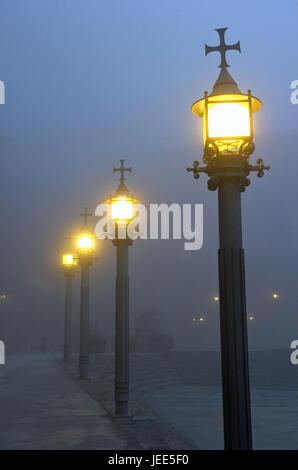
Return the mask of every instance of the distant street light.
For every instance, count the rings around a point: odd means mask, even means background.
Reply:
[[[77,270],[77,261],[74,253],[71,249],[70,242],[70,238],[66,252],[62,256],[62,269],[65,279],[65,305],[64,328],[64,361],[67,362],[69,361],[71,353],[71,334],[72,312],[72,280]]]
[[[0,294],[0,301],[3,305],[4,304],[8,302],[8,296],[6,294],[2,294],[1,296]]]
[[[214,301],[217,302],[219,301],[219,297],[218,296],[214,296]]]
[[[135,213],[134,206],[138,202],[128,190],[124,181],[124,172],[131,172],[131,168],[124,168],[124,160],[120,160],[121,164],[120,168],[113,168],[114,172],[120,172],[120,182],[116,192],[105,202],[111,205],[111,216],[112,220],[115,224],[115,239],[112,243],[116,246],[117,252],[116,296],[115,340],[115,414],[124,416],[128,414],[129,390],[129,287],[128,264],[128,247],[132,245],[132,240],[128,237],[127,230],[128,223],[134,218]]]
[[[93,215],[88,213],[87,208],[85,208],[83,214],[79,214],[84,218],[84,223],[82,228],[77,237],[77,254],[79,263],[81,267],[81,286],[80,309],[80,346],[79,365],[80,379],[88,379],[89,353],[89,269],[95,259],[94,254],[94,235],[87,224],[87,217]]]
[[[274,300],[278,300],[279,298],[279,294],[277,293],[273,293],[272,297],[273,297]]]
[[[205,55],[217,50],[221,55],[220,73],[211,93],[205,92],[204,97],[193,104],[192,112],[203,119],[203,132],[204,148],[203,161],[207,166],[201,167],[198,161],[193,162],[193,167],[187,169],[197,180],[202,172],[209,176],[208,188],[213,191],[218,190],[219,220],[219,267],[222,370],[225,448],[237,450],[252,448],[247,335],[247,325],[245,289],[244,251],[242,245],[241,194],[250,183],[248,176],[250,172],[255,171],[260,178],[269,167],[265,167],[262,160],[258,159],[255,166],[250,164],[249,159],[255,148],[253,141],[253,115],[262,105],[261,101],[252,95],[249,89],[246,95],[240,91],[236,83],[229,73],[225,53],[230,50],[240,50],[240,41],[232,45],[226,45],[224,36],[227,28],[216,29],[221,43],[216,47],[205,46]]]
[[[199,315],[193,318],[193,323],[195,323],[199,325],[201,325],[205,323],[205,321],[206,321],[204,316],[203,315]]]

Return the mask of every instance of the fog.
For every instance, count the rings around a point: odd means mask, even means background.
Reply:
[[[127,177],[127,185],[143,203],[204,203],[204,243],[201,251],[184,251],[183,241],[137,240],[130,249],[131,327],[135,316],[143,312],[155,312],[161,320],[162,331],[173,336],[175,349],[219,349],[219,312],[213,297],[218,294],[217,253],[218,243],[217,194],[207,190],[207,178],[203,174],[197,182],[184,170],[202,156],[201,121],[190,112],[190,106],[213,86],[218,74],[219,54],[204,55],[204,44],[216,45],[219,37],[213,28],[229,26],[226,36],[228,44],[240,40],[242,53],[228,53],[229,70],[243,92],[250,88],[264,105],[255,117],[255,151],[251,160],[261,157],[272,169],[261,179],[251,173],[251,184],[242,196],[248,313],[254,314],[255,322],[249,333],[250,349],[287,348],[297,332],[297,243],[298,223],[296,215],[298,162],[296,153],[298,110],[290,101],[290,83],[298,78],[296,40],[297,2],[233,2],[167,0],[150,2],[146,0],[115,1],[75,0],[41,2],[37,0],[1,1],[0,16],[0,78],[6,86],[6,103],[0,107],[1,189],[1,250],[0,291],[8,296],[8,302],[0,305],[1,338],[9,351],[29,351],[39,349],[43,337],[48,338],[52,348],[62,348],[64,304],[64,280],[60,268],[60,256],[66,245],[65,237],[81,227],[80,213],[85,205],[92,211],[116,189],[119,179],[112,171],[122,157],[133,170]],[[114,322],[115,249],[107,239],[98,243],[98,259],[91,270],[91,331],[105,336],[111,350]],[[79,306],[79,275],[74,283],[74,313],[77,326]],[[200,330],[193,325],[192,318],[202,313],[207,319]],[[272,302],[272,292],[279,292],[279,302]]]

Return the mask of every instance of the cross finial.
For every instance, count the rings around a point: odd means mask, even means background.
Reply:
[[[218,51],[221,55],[221,63],[218,68],[224,68],[229,67],[226,60],[226,52],[230,50],[237,50],[241,53],[240,45],[240,41],[232,45],[227,45],[225,42],[225,31],[229,28],[220,28],[214,30],[218,32],[220,40],[220,44],[217,46],[209,46],[205,44],[205,53],[206,57],[210,52]]]
[[[86,206],[84,209],[84,212],[79,215],[83,217],[84,217],[84,225],[87,225],[87,218],[88,216],[92,216],[92,214],[90,213],[88,213],[88,209]]]
[[[121,163],[120,168],[113,168],[113,172],[117,172],[119,171],[121,176],[120,177],[120,182],[123,183],[125,179],[124,177],[124,173],[127,172],[131,172],[132,170],[132,168],[131,167],[127,168],[124,167],[124,159],[121,159],[120,162]]]

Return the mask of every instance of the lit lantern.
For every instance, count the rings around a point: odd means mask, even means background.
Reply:
[[[226,59],[226,52],[230,50],[240,50],[240,42],[230,45],[225,44],[225,32],[227,28],[216,29],[220,37],[220,44],[216,46],[205,45],[205,55],[217,51],[221,56],[221,62],[219,66],[221,70],[210,94],[206,90],[204,97],[195,102],[192,106],[192,112],[203,119],[203,146],[204,150],[203,161],[207,166],[202,167],[198,160],[194,161],[193,167],[187,168],[187,172],[193,172],[194,178],[198,179],[201,172],[209,175],[208,188],[212,190],[217,190],[219,179],[222,175],[242,175],[241,190],[243,192],[250,181],[245,177],[252,171],[256,171],[258,177],[262,177],[265,170],[269,170],[270,166],[265,166],[262,159],[258,158],[255,165],[250,164],[249,159],[255,148],[253,140],[253,114],[261,108],[262,102],[251,94],[251,89],[244,93],[239,89],[237,84],[228,71],[228,65]]]
[[[8,296],[5,294],[1,294],[0,297],[0,302],[2,303],[6,303],[8,300]]]
[[[70,236],[66,238],[68,240],[66,248],[62,255],[62,267],[65,274],[66,276],[71,275],[71,276],[75,274],[77,263],[77,259],[74,247],[73,246],[73,236]]]
[[[73,254],[69,252],[62,254],[62,261],[63,267],[72,267],[77,265],[77,260]]]
[[[116,191],[111,197],[104,202],[111,205],[111,218],[116,224],[127,225],[135,216],[135,204],[140,202],[129,192],[125,183],[124,173],[127,171],[130,172],[132,168],[124,168],[124,160],[120,160],[121,164],[120,168],[114,168],[113,171],[116,172],[120,171],[120,182]]]
[[[77,249],[79,254],[92,254],[94,250],[94,235],[89,231],[87,227],[83,227],[82,231],[81,231],[77,237]]]
[[[111,197],[110,201],[111,205],[111,218],[116,222],[129,223],[129,221],[133,219],[135,214],[134,208],[135,200],[132,196],[128,195],[119,195],[115,194],[115,195]]]
[[[205,317],[201,315],[201,316],[199,315],[195,317],[192,320],[194,323],[201,324],[205,323]]]
[[[90,213],[88,213],[88,209],[89,208],[85,207],[84,212],[79,215],[84,218],[84,221],[83,226],[79,234],[77,235],[76,240],[76,244],[77,252],[80,258],[80,255],[93,255],[95,246],[95,237],[93,233],[90,229],[87,223],[87,217],[93,215]]]
[[[248,155],[253,152],[253,121],[252,114],[258,110],[262,105],[261,101],[257,98],[251,95],[250,89],[246,95],[239,90],[237,85],[226,69],[223,69],[218,78],[210,95],[206,91],[204,97],[193,104],[192,108],[192,112],[196,115],[203,118],[203,135],[205,154],[207,156],[240,155],[243,153]]]

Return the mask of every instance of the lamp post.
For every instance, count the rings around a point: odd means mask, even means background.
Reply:
[[[128,247],[132,245],[132,240],[128,237],[127,230],[128,223],[134,218],[134,205],[138,202],[128,190],[124,181],[124,172],[131,172],[131,168],[124,168],[124,160],[120,160],[121,164],[120,168],[113,168],[113,172],[120,172],[120,182],[116,192],[105,202],[111,205],[111,216],[112,220],[115,224],[115,238],[112,243],[116,246],[117,253],[116,272],[116,306],[115,329],[115,385],[114,389],[115,407],[115,414],[118,416],[128,416],[129,388],[129,286],[128,263]]]
[[[87,208],[84,208],[84,213],[79,215],[84,217],[84,223],[80,233],[77,237],[77,253],[78,259],[81,269],[81,285],[80,308],[80,342],[79,365],[79,371],[80,379],[88,379],[89,353],[89,269],[94,260],[94,235],[89,228],[87,224],[87,217],[93,215],[88,213]]]
[[[223,399],[224,429],[225,449],[252,449],[250,401],[247,336],[247,324],[245,290],[244,251],[242,245],[241,194],[250,183],[248,176],[251,171],[257,171],[258,177],[262,177],[265,170],[269,170],[259,158],[255,165],[251,165],[249,159],[255,148],[253,141],[253,113],[261,107],[262,103],[249,90],[247,94],[242,93],[229,73],[225,55],[228,50],[240,50],[240,43],[226,45],[224,36],[227,28],[216,29],[220,38],[220,46],[212,47],[205,45],[205,55],[216,50],[221,54],[220,73],[211,93],[206,92],[203,98],[193,104],[191,112],[203,118],[204,153],[203,162],[207,165],[201,168],[197,160],[187,171],[192,172],[196,180],[203,172],[209,176],[208,189],[214,191],[218,188],[219,222],[219,268],[221,343]]]
[[[64,361],[67,362],[69,361],[71,352],[71,333],[72,311],[72,280],[75,275],[77,268],[77,260],[69,248],[62,256],[62,269],[65,279],[65,305],[64,328]]]

